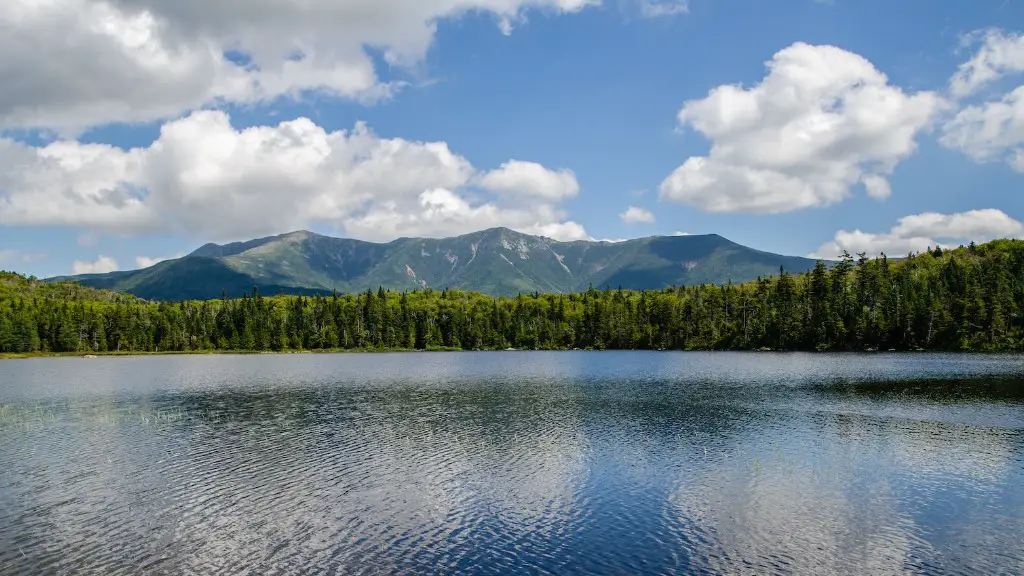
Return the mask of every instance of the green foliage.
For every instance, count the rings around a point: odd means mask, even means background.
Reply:
[[[380,287],[347,294],[266,297],[256,288],[239,298],[156,303],[67,283],[47,284],[10,273],[0,274],[0,353],[53,352],[380,349],[673,349],[682,350],[737,349],[814,350],[914,349],[1010,351],[1024,346],[1024,241],[999,240],[985,245],[930,251],[898,261],[845,256],[831,267],[821,263],[806,272],[762,278],[750,283],[667,288],[653,291],[591,288],[571,294],[529,292],[511,297],[496,297],[458,290],[387,290]]]

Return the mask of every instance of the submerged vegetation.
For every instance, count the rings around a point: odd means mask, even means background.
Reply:
[[[706,350],[711,349],[839,350],[894,349],[1018,351],[1024,343],[1024,241],[1000,240],[944,252],[940,247],[899,260],[846,256],[830,266],[822,262],[809,272],[796,275],[785,273],[740,285],[676,287],[653,291],[630,291],[605,287],[572,294],[523,294],[507,299],[454,290],[376,291],[322,296],[266,296],[255,291],[233,299],[152,303],[126,295],[66,283],[50,284],[12,273],[0,273],[0,354],[140,352],[277,351],[356,349],[646,349]]]

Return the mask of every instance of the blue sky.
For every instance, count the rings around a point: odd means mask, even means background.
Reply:
[[[0,23],[20,32],[0,45],[6,55],[0,96],[0,267],[43,276],[130,268],[190,251],[207,241],[239,240],[298,229],[384,241],[400,236],[453,235],[498,224],[558,238],[620,239],[656,234],[715,233],[756,248],[788,254],[834,256],[839,250],[902,253],[932,245],[1023,235],[1024,107],[1014,90],[1024,82],[1024,4],[1019,0],[957,2],[849,0],[720,0],[660,1],[661,16],[649,0],[468,0],[462,1],[276,0],[263,12],[240,0],[226,0],[216,8],[185,1],[172,14],[157,0],[80,1],[74,10],[49,10],[44,3],[17,0],[0,10]],[[732,85],[735,98],[709,98],[711,91]]]

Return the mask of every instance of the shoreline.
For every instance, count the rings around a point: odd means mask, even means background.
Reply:
[[[919,349],[915,350],[790,350],[744,349],[676,350],[664,349],[580,349],[558,348],[525,349],[503,348],[466,350],[461,348],[434,348],[426,349],[404,348],[374,348],[354,349],[341,348],[335,349],[300,350],[202,350],[180,351],[124,351],[0,353],[0,360],[12,360],[50,358],[74,358],[91,359],[103,357],[127,357],[188,355],[192,356],[225,355],[253,356],[260,355],[310,355],[335,354],[433,353],[444,352],[707,352],[781,353],[786,354],[799,353],[818,354],[822,353],[843,354],[904,354],[937,353],[971,355],[981,354],[1012,355],[1024,355],[1024,351],[930,350]]]
[[[10,360],[40,358],[89,358],[112,357],[163,356],[186,355],[202,356],[210,355],[299,355],[362,353],[430,352],[446,352],[465,351],[460,348],[442,348],[423,350],[402,348],[388,349],[367,348],[365,349],[328,349],[306,350],[200,350],[178,351],[110,351],[88,352],[41,352],[19,353],[0,353],[0,360]]]

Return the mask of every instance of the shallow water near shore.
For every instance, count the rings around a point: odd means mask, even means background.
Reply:
[[[480,352],[254,356],[170,356],[30,359],[0,363],[0,574],[94,573],[99,574],[576,574],[1024,574],[1024,357],[1007,355],[586,352]]]

